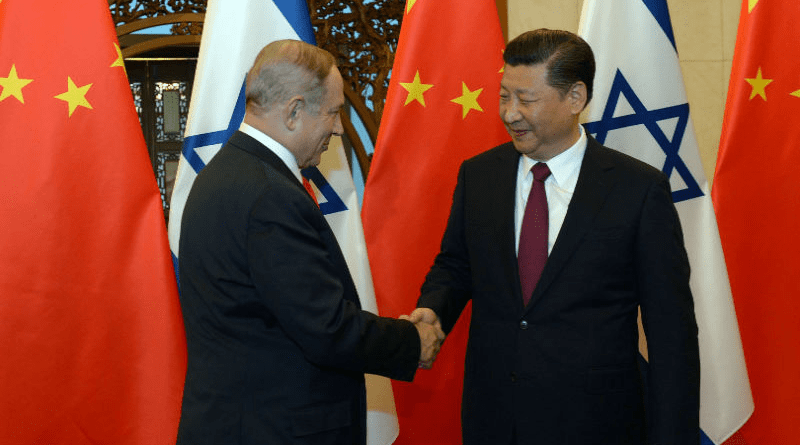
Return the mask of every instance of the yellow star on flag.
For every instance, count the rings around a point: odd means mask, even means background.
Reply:
[[[414,78],[413,82],[409,83],[404,83],[400,82],[400,85],[407,90],[408,94],[404,105],[407,105],[414,100],[416,100],[424,107],[426,106],[423,94],[435,85],[429,84],[423,84],[420,79],[419,71],[417,71]]]
[[[477,99],[483,89],[482,88],[472,91],[471,92],[463,81],[462,83],[462,96],[453,99],[450,101],[462,105],[462,119],[465,119],[469,111],[473,109],[484,112],[478,103]]]
[[[756,78],[745,78],[746,81],[751,85],[752,89],[749,99],[750,101],[757,95],[761,96],[763,100],[767,100],[765,88],[769,84],[774,81],[771,79],[764,79],[762,76],[761,68],[759,67]]]
[[[32,79],[21,79],[19,78],[14,64],[12,64],[8,77],[0,77],[0,85],[2,88],[2,92],[0,92],[0,102],[9,97],[13,96],[22,103],[24,104],[24,100],[21,89],[33,81]]]
[[[791,93],[790,94],[790,95],[800,98],[800,90],[797,90]]]
[[[121,50],[118,44],[114,42],[114,46],[118,56],[116,60],[109,66],[112,67],[122,67],[124,72],[127,78],[127,72],[125,67],[124,60]]]
[[[406,10],[406,14],[410,14],[409,13],[411,9],[414,5],[416,1],[417,0],[409,0],[407,1]]]
[[[57,96],[55,98],[66,101],[69,106],[69,114],[70,118],[77,106],[82,106],[92,110],[92,107],[85,97],[85,96],[92,84],[88,84],[78,88],[69,76],[68,78],[68,91]]]
[[[758,2],[760,0],[749,0],[748,8],[749,7],[748,13],[752,12],[752,11]]]

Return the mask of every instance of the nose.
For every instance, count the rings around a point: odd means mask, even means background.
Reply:
[[[514,100],[510,100],[505,103],[501,103],[499,108],[500,116],[504,123],[509,124],[513,123],[519,120],[521,115],[520,114]]]
[[[337,114],[335,118],[335,120],[333,128],[333,134],[337,136],[341,136],[345,133],[344,132],[342,121],[342,113],[344,113],[344,110],[340,110]]]

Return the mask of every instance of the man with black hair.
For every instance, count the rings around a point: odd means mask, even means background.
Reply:
[[[599,144],[579,123],[579,115],[591,99],[595,66],[592,50],[582,38],[569,32],[542,29],[522,34],[509,43],[504,54],[505,67],[501,84],[499,114],[513,140],[462,163],[442,247],[425,281],[412,321],[438,324],[449,333],[468,301],[472,301],[472,315],[466,356],[462,408],[463,444],[468,445],[509,444],[530,445],[699,445],[699,359],[696,322],[689,282],[689,265],[680,224],[666,176],[649,165]],[[637,316],[640,309],[648,343],[650,376],[645,382],[640,375]]]

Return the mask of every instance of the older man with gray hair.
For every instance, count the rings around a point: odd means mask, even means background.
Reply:
[[[411,381],[419,364],[433,360],[444,334],[433,325],[379,317],[361,309],[357,292],[337,241],[318,206],[302,185],[300,169],[317,165],[332,136],[342,134],[343,81],[331,53],[299,41],[286,40],[271,43],[261,50],[247,77],[247,105],[244,123],[195,180],[183,214],[180,244],[181,300],[187,335],[188,365],[177,444],[364,444],[366,440],[366,404],[364,372]]]

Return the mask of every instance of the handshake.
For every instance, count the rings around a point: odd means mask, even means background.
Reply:
[[[415,326],[419,334],[421,345],[421,350],[418,368],[425,369],[430,369],[440,349],[440,347],[445,338],[445,335],[442,329],[440,320],[433,310],[426,308],[417,308],[409,315],[401,315],[399,319],[411,321]]]

